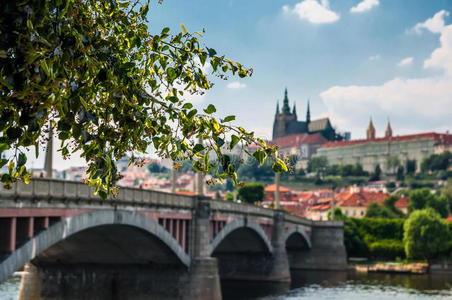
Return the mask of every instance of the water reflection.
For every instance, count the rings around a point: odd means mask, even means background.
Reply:
[[[0,285],[0,299],[3,300],[15,300],[18,298],[20,282],[21,280],[21,276],[19,275],[15,275],[13,276],[12,276],[6,281],[1,284]]]
[[[291,299],[295,300],[308,299],[321,300],[325,299],[368,300],[393,300],[396,296],[398,300],[443,299],[452,299],[452,276],[415,275],[368,273],[311,271],[292,271],[292,282],[290,286],[281,284],[269,283],[222,282],[223,300],[242,299],[275,299],[282,300]]]
[[[414,275],[371,273],[367,274],[350,272],[299,271],[292,271],[292,283],[272,283],[233,281],[222,281],[223,300],[249,300],[253,299],[278,300],[325,300],[329,299],[360,300],[394,300],[395,296],[399,300],[423,300],[452,299],[452,276],[438,275]],[[0,285],[0,300],[16,300],[18,296],[20,283],[20,275],[16,275]]]

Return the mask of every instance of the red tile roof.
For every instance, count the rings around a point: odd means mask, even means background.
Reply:
[[[275,192],[276,190],[276,184],[273,184],[266,186],[264,189],[265,192]],[[283,186],[279,186],[279,191],[282,192],[290,192],[291,190]]]
[[[326,143],[321,147],[323,148],[338,147],[347,146],[365,143],[370,142],[390,142],[411,140],[418,139],[434,139],[436,145],[452,145],[452,134],[441,134],[433,132],[427,132],[429,133],[424,133],[408,135],[389,137],[384,137],[378,138],[371,140],[366,139],[346,141],[342,141],[330,142]]]
[[[404,208],[408,207],[408,198],[404,196],[401,196],[397,202],[395,203],[395,207],[398,208]]]

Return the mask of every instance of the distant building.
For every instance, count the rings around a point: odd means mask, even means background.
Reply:
[[[389,120],[385,132],[385,136],[380,138],[376,137],[376,132],[371,119],[367,131],[367,139],[344,141],[335,141],[326,143],[317,150],[316,156],[326,156],[330,165],[337,164],[351,164],[360,163],[366,171],[372,172],[378,163],[384,172],[389,171],[389,167],[388,163],[391,158],[397,157],[403,166],[407,160],[415,160],[417,165],[417,170],[420,170],[420,165],[423,159],[428,157],[433,154],[438,154],[447,150],[452,151],[452,134],[442,134],[432,132],[399,136],[394,136]]]
[[[345,190],[335,194],[335,207],[340,208],[343,214],[349,217],[362,218],[366,215],[368,205],[372,203],[376,203],[380,205],[390,194],[383,192],[375,192],[354,186],[350,186]],[[307,218],[314,220],[327,220],[328,213],[331,209],[331,197],[318,201],[316,205],[312,205],[308,210],[306,214]],[[399,209],[406,214],[408,211],[408,199],[402,196],[395,204],[395,207]]]
[[[331,124],[328,118],[324,118],[316,120],[311,120],[309,100],[307,106],[306,121],[298,121],[297,118],[296,106],[294,103],[292,111],[290,110],[287,88],[285,91],[282,110],[279,110],[279,102],[277,105],[273,128],[272,140],[274,141],[283,137],[301,134],[312,134],[319,133],[329,141],[341,140],[343,138],[337,134]]]
[[[304,133],[300,134],[278,138],[268,144],[273,145],[278,145],[279,149],[278,150],[280,154],[285,155],[296,155],[298,159],[308,159],[315,154],[318,148],[329,141],[320,133],[311,134]]]

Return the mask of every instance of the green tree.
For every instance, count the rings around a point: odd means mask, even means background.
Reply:
[[[413,175],[416,171],[416,160],[409,160],[409,158],[406,162],[406,174]]]
[[[449,204],[449,211],[452,212],[452,179],[448,179],[447,183],[441,190],[441,194],[446,197],[447,200]]]
[[[8,157],[0,160],[0,167],[9,164],[8,172],[2,175],[1,180],[8,189],[10,183],[20,179],[28,182],[30,175],[25,166],[28,155],[23,147],[34,147],[39,155],[39,144],[52,126],[54,134],[61,140],[60,150],[65,158],[78,149],[88,164],[88,181],[102,197],[107,197],[118,178],[115,161],[130,153],[145,153],[151,146],[160,157],[168,157],[175,161],[192,160],[194,170],[208,173],[221,165],[224,172],[216,172],[217,177],[222,180],[228,177],[237,182],[235,167],[225,162],[221,147],[226,144],[231,149],[238,145],[246,146],[255,143],[259,147],[253,155],[261,165],[267,157],[273,160],[272,168],[278,172],[288,171],[285,162],[275,157],[276,147],[266,147],[266,143],[240,127],[231,126],[234,115],[217,120],[213,115],[217,109],[210,104],[201,111],[194,109],[192,104],[185,100],[187,95],[201,93],[212,87],[212,82],[203,71],[203,67],[210,66],[213,74],[224,79],[229,72],[242,77],[250,76],[253,71],[220,55],[212,48],[202,48],[199,39],[202,33],[189,33],[182,24],[182,32],[172,33],[169,28],[163,28],[160,33],[150,34],[147,19],[150,1],[134,2],[111,0],[100,1],[64,0],[25,0],[21,1],[1,1],[0,34],[0,157],[5,153]],[[215,165],[209,159],[210,152],[217,157]]]
[[[420,210],[414,211],[406,221],[404,225],[404,239],[406,256],[411,259],[426,259],[433,258],[447,247],[447,242],[450,234],[448,231],[447,225],[445,221],[441,219],[440,215],[432,209],[426,209],[424,210]]]
[[[446,196],[438,196],[434,194],[427,188],[422,188],[424,189],[419,189],[411,191],[409,197],[409,201],[408,205],[409,211],[411,211],[428,208],[432,208],[444,218],[448,217],[449,211],[449,205],[448,200]]]
[[[233,201],[234,197],[233,192],[227,192],[225,195],[225,200],[229,201]]]
[[[243,177],[252,180],[256,180],[256,181],[264,179],[270,177],[272,177],[274,173],[273,173],[271,165],[268,163],[263,163],[261,166],[255,159],[251,158],[248,158],[245,163],[241,165],[238,169],[238,173],[240,177]]]
[[[377,181],[381,179],[381,174],[382,172],[379,164],[378,163],[375,167],[374,171],[371,176],[369,180],[372,181]]]
[[[400,161],[398,156],[392,156],[387,158],[387,168],[389,171],[390,169],[393,174],[394,172],[394,170],[400,165]]]
[[[151,162],[147,167],[150,173],[165,173],[169,171],[168,169],[162,166],[156,162]]]
[[[328,162],[327,158],[324,156],[319,156],[317,157],[313,157],[308,161],[308,165],[307,168],[308,172],[315,172],[319,173],[324,171],[327,168]]]
[[[264,194],[264,188],[263,184],[259,183],[248,183],[238,189],[238,198],[244,202],[248,203],[253,204],[257,202],[261,202],[263,198]]]
[[[404,179],[404,170],[403,166],[398,166],[396,175],[396,179],[399,181],[403,181]]]
[[[386,206],[378,205],[378,204],[374,202],[372,203],[371,203],[367,206],[365,218],[385,218],[390,219],[397,218],[400,216],[397,214],[388,207]]]
[[[338,207],[336,207],[334,211],[335,212],[334,216],[334,220],[345,220],[346,216],[342,213],[342,210]],[[328,220],[331,220],[331,208],[328,212],[327,216]]]

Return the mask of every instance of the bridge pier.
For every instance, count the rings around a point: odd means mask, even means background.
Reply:
[[[306,249],[294,251],[289,251],[288,255],[290,267],[292,269],[325,270],[345,270],[347,266],[346,257],[346,251],[343,239],[343,234],[344,234],[342,222],[334,221],[328,221],[324,222],[319,222],[312,226],[311,241],[311,249],[306,248]]]
[[[272,230],[272,238],[271,242],[273,247],[272,264],[272,268],[269,277],[270,280],[279,281],[291,281],[289,264],[286,250],[285,229],[285,219],[284,221],[285,212],[279,210],[274,212],[274,218]]]
[[[194,216],[192,232],[190,242],[191,256],[192,258],[189,270],[190,277],[186,289],[184,300],[210,300],[222,300],[217,259],[210,257],[210,215],[211,213],[210,200],[196,197],[196,210]]]

